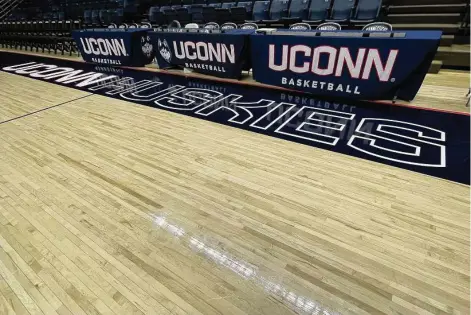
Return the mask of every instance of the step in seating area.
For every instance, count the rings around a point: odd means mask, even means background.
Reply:
[[[420,0],[387,0],[385,16],[385,20],[398,28],[419,29],[439,29],[443,30],[445,34],[457,34],[469,27],[469,2],[464,0],[432,0],[428,1]]]
[[[384,7],[385,7],[384,20],[393,25],[394,29],[415,30],[424,30],[437,29],[442,30],[443,34],[434,65],[434,72],[438,71],[441,67],[465,69],[470,69],[469,34],[469,16],[470,8],[469,1],[463,0],[385,0]],[[468,46],[462,46],[456,44],[468,44]]]

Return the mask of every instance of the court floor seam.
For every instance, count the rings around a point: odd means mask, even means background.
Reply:
[[[16,120],[30,116],[40,112],[44,111],[57,107],[64,105],[71,102],[75,101],[94,95],[94,93],[90,93],[90,94],[77,98],[70,100],[54,105],[44,108],[19,116],[3,121],[0,122],[0,125],[3,124]]]

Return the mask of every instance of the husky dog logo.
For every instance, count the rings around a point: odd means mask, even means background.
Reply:
[[[291,30],[310,30],[311,28],[311,26],[309,24],[305,23],[297,23],[292,25],[288,28]]]
[[[162,40],[158,39],[158,48],[159,52],[162,57],[166,62],[170,63],[172,56],[169,45],[168,44],[166,40],[160,41]]]
[[[372,26],[367,29],[369,31],[388,31],[390,30],[386,27],[381,25],[376,25],[378,26]]]
[[[151,43],[151,41],[149,36],[142,36],[141,39],[141,46],[143,54],[148,58],[149,58],[152,56],[153,50],[153,46]]]
[[[362,31],[381,32],[385,32],[392,31],[392,25],[388,23],[382,22],[373,22],[375,23],[371,23],[363,27]]]
[[[316,30],[327,31],[339,31],[341,30],[341,26],[337,23],[333,22],[327,22],[319,25],[316,29]]]

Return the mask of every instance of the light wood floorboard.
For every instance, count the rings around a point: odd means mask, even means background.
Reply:
[[[315,314],[316,307],[343,314],[469,314],[469,201],[470,187],[421,174],[160,110],[57,86],[0,72],[0,80],[13,81],[29,89],[0,85],[0,97],[8,113],[25,112],[16,108],[31,103],[31,109],[71,101],[65,104],[18,119],[0,125],[0,312],[7,314],[284,314]],[[34,100],[36,95],[45,95],[37,104]]]
[[[45,82],[37,81],[26,81],[21,76],[15,75],[8,75],[4,72],[0,72],[0,85],[1,91],[11,91],[1,96],[4,98],[0,102],[0,122],[15,118],[36,111],[81,97],[88,95],[91,93],[76,90],[70,90],[66,95],[62,94],[63,87]],[[34,85],[33,90],[28,82]]]

